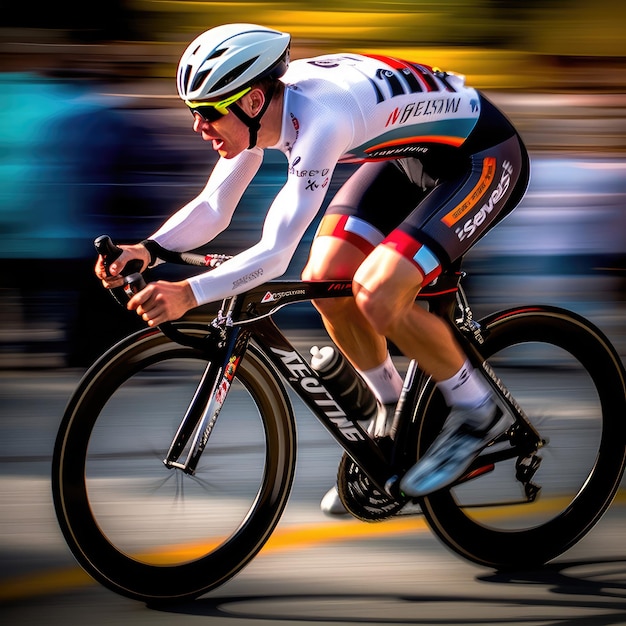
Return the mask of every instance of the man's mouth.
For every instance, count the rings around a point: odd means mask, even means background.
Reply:
[[[223,140],[213,139],[212,142],[212,146],[215,151],[219,151],[223,146],[224,145],[224,141]]]

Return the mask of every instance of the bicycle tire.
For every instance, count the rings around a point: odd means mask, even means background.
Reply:
[[[155,328],[140,331],[119,343],[89,369],[69,402],[56,439],[52,467],[53,500],[61,530],[76,560],[93,578],[118,594],[153,604],[192,599],[220,586],[238,573],[262,549],[282,515],[293,482],[296,459],[296,436],[293,412],[287,394],[272,365],[253,344],[247,348],[194,477],[165,467],[162,461],[195,387],[188,379],[203,372],[206,360],[199,351],[173,343]],[[204,336],[207,328],[193,324],[182,324],[185,333]]]
[[[626,404],[624,368],[618,355],[602,332],[582,317],[559,308],[538,306],[513,309],[490,316],[481,322],[486,343],[479,350],[511,391],[541,435],[550,430],[554,439],[538,452],[545,458],[535,476],[543,485],[541,495],[536,501],[511,509],[510,505],[497,506],[505,497],[511,468],[498,468],[464,484],[426,496],[420,503],[427,522],[439,539],[453,551],[471,562],[501,570],[524,569],[540,566],[562,554],[583,538],[600,519],[613,500],[623,475],[626,452],[625,424]],[[426,409],[423,421],[418,426],[416,449],[423,453],[439,430],[442,422],[440,397],[431,384],[431,397],[435,410]],[[528,393],[517,395],[510,382],[515,374],[532,382]],[[562,416],[563,406],[584,396],[590,397],[576,404],[576,415]],[[579,444],[573,444],[573,433],[580,429]],[[572,455],[568,466],[566,454]]]

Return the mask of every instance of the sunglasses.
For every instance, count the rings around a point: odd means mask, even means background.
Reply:
[[[196,113],[205,121],[209,123],[213,123],[222,117],[228,114],[228,107],[241,98],[251,90],[251,86],[220,101],[215,102],[195,101],[185,101],[191,112],[194,117]]]

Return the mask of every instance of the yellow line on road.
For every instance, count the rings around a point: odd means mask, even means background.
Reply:
[[[375,537],[413,533],[421,533],[429,530],[424,518],[420,516],[406,516],[372,524],[353,520],[330,523],[278,527],[258,556],[284,550],[297,549],[307,545],[352,541]],[[0,582],[0,603],[13,602],[39,596],[48,595],[94,584],[93,579],[77,566],[30,574]],[[204,543],[185,546],[175,546],[157,553],[142,555],[165,563],[188,552],[196,555],[206,549],[209,544]],[[561,503],[554,499],[535,502],[532,507],[533,514],[553,510]],[[476,511],[476,516],[483,521],[504,516],[501,509],[484,509]],[[507,517],[520,517],[521,506],[507,508]],[[626,503],[626,493],[621,490],[615,500],[614,505]]]
[[[421,516],[403,519],[394,519],[379,523],[366,523],[352,520],[341,523],[326,524],[311,526],[302,526],[280,529],[270,538],[261,553],[272,552],[300,547],[309,544],[327,543],[356,540],[377,536],[422,532],[428,529],[425,521]]]
[[[0,603],[5,603],[28,599],[29,598],[55,594],[73,588],[83,587],[94,583],[93,579],[77,566],[22,576],[14,579],[1,581],[0,590]]]
[[[377,524],[369,524],[357,521],[351,521],[307,526],[279,527],[274,533],[262,550],[259,556],[277,551],[296,548],[312,544],[348,541],[375,536],[424,531],[428,529],[423,519],[413,518],[404,520],[397,519]],[[94,584],[94,580],[79,567],[66,567],[39,573],[29,574],[0,582],[0,603],[12,602],[38,596],[54,594],[72,588],[78,588]],[[171,562],[174,556],[180,556],[186,552],[196,555],[208,546],[204,543],[201,545],[179,546],[151,555],[143,555],[143,558],[152,556],[154,561]]]

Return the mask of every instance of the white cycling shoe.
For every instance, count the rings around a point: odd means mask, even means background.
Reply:
[[[451,484],[462,476],[485,447],[507,429],[508,423],[499,407],[490,399],[475,409],[454,409],[447,418],[441,432],[418,462],[401,478],[400,489],[405,495],[416,497],[425,496]],[[485,427],[477,428],[474,424],[489,424]]]
[[[324,496],[321,501],[320,506],[323,513],[329,516],[334,517],[345,516],[349,514],[340,499],[338,492],[337,487],[333,486]]]
[[[370,437],[376,438],[386,436],[388,436],[392,425],[396,404],[384,404],[379,403],[377,416],[373,418],[366,429]],[[337,517],[350,515],[342,503],[338,493],[336,484],[325,494],[321,501],[320,506],[323,513],[331,517]]]

